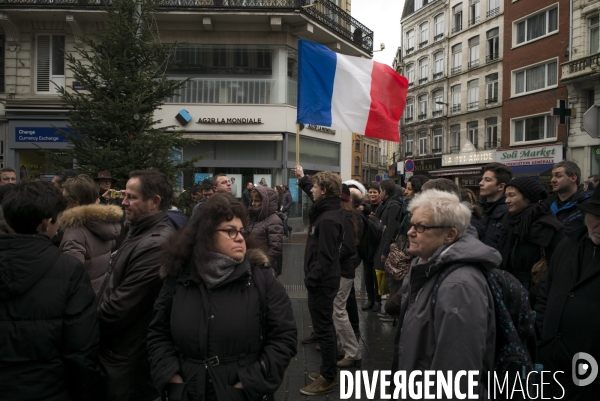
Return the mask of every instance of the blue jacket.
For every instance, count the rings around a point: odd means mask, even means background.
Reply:
[[[557,192],[552,194],[545,200],[555,214],[557,218],[564,226],[564,233],[567,235],[574,231],[584,227],[584,214],[580,209],[576,207],[577,204],[585,201],[591,196],[580,187],[577,192],[569,198],[567,202],[563,206],[559,208],[558,203],[559,200]]]

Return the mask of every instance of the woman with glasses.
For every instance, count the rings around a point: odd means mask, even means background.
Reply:
[[[277,215],[278,208],[279,196],[277,192],[273,189],[259,185],[251,190],[251,204],[248,208],[248,213],[250,218],[249,227],[252,236],[258,238],[268,249],[267,255],[271,266],[278,275],[281,275],[282,261],[283,237],[283,220]]]
[[[248,236],[246,207],[229,193],[220,193],[212,196],[184,228],[172,237],[164,251],[161,275],[165,280],[162,290],[155,304],[153,318],[149,327],[148,348],[153,380],[163,399],[176,400],[256,400],[271,399],[282,382],[285,371],[296,351],[297,331],[290,301],[283,286],[278,282],[270,269],[261,269],[269,262],[266,253],[246,242]]]
[[[494,249],[483,244],[471,235],[465,235],[470,222],[471,212],[468,206],[462,203],[455,194],[432,189],[415,196],[408,207],[410,215],[407,223],[410,254],[415,256],[401,289],[402,297],[396,345],[398,360],[395,370],[411,371],[418,370],[452,371],[454,375],[459,371],[480,371],[478,390],[485,391],[486,372],[493,369],[495,349],[495,319],[493,297],[483,272],[499,267],[501,260],[500,254]],[[460,390],[467,392],[467,376],[460,379]]]

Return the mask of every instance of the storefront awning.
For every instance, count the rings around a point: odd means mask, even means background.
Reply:
[[[536,176],[543,175],[551,175],[551,170],[554,164],[541,164],[537,165],[517,166],[509,166],[512,170],[514,176]]]
[[[429,172],[430,175],[439,177],[448,176],[467,175],[480,174],[482,167],[471,167],[467,168],[454,168],[434,170]]]

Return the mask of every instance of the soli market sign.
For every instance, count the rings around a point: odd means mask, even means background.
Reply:
[[[533,146],[521,148],[517,148],[496,152],[496,161],[507,165],[508,166],[521,166],[545,164],[553,164],[557,163],[563,159],[563,150],[562,145],[553,145],[549,146]]]

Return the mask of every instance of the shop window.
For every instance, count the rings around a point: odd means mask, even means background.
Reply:
[[[65,35],[37,35],[36,52],[36,93],[43,94],[58,94],[57,87],[64,87],[65,83],[65,62],[64,57],[65,39]]]

